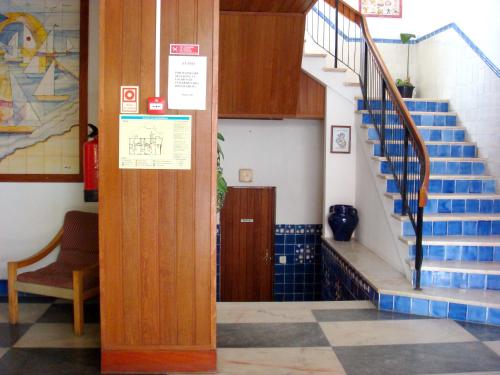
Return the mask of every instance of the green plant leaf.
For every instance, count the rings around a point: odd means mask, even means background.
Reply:
[[[400,36],[400,38],[403,44],[405,44],[409,42],[411,38],[416,38],[416,36],[415,34],[405,33],[401,33]]]
[[[217,169],[216,167],[217,175],[217,192],[216,196],[217,200],[216,204],[218,213],[222,208],[227,190],[228,190],[227,183],[223,175],[223,169],[220,162],[224,159],[224,156],[220,142],[225,140],[222,134],[219,131],[217,134]]]

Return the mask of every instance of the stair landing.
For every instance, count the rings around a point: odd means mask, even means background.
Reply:
[[[487,290],[440,288],[425,287],[421,290],[415,290],[406,277],[365,246],[354,240],[347,242],[335,241],[329,238],[323,238],[324,251],[331,251],[347,264],[351,269],[353,273],[357,273],[375,292],[373,301],[379,309],[383,310],[457,320],[500,325],[500,296],[498,292]]]

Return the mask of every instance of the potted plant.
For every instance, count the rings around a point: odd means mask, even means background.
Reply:
[[[220,143],[224,141],[223,135],[218,131],[217,138],[217,212],[221,211],[224,201],[224,199],[228,189],[226,180],[223,176],[223,169],[221,165],[221,161],[223,160],[224,156]]]
[[[414,87],[410,80],[409,71],[410,40],[416,37],[414,34],[405,33],[401,33],[400,38],[403,44],[407,44],[407,70],[406,79],[400,79],[400,78],[396,80],[396,85],[400,93],[403,98],[411,98],[413,94]]]

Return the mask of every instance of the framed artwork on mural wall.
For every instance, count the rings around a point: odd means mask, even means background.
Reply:
[[[0,181],[82,181],[82,145],[87,135],[87,65],[88,43],[88,0],[55,0],[33,1],[9,0],[0,3]]]
[[[331,125],[331,136],[330,153],[351,153],[351,126],[341,126]]]
[[[402,18],[402,0],[359,0],[359,11],[363,14],[368,17],[379,17]]]

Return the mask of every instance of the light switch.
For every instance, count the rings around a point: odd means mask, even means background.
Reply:
[[[240,169],[239,172],[239,182],[244,182],[248,183],[253,181],[253,170],[251,169]]]
[[[286,256],[280,256],[279,259],[279,263],[282,264],[286,264]]]

